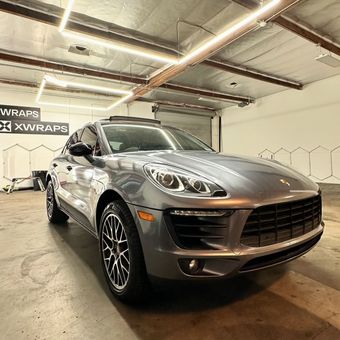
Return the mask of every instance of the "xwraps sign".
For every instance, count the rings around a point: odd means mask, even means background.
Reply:
[[[47,122],[41,121],[41,115],[40,108],[25,107],[17,106],[0,105],[0,133],[28,134],[53,135],[69,135],[69,123],[51,122]]]

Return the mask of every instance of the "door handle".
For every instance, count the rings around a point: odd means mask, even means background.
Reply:
[[[72,166],[68,166],[65,168],[69,171],[73,170],[72,169]]]
[[[58,164],[57,163],[53,163],[52,165],[54,168],[58,166]]]

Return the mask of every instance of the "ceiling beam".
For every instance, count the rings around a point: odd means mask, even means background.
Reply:
[[[320,46],[325,49],[339,56],[340,56],[340,46],[331,40],[325,37],[316,31],[302,24],[291,19],[286,17],[280,16],[273,21],[279,25],[283,28],[315,44]]]
[[[7,62],[27,65],[37,67],[48,71],[59,72],[63,74],[78,75],[90,77],[102,80],[106,80],[122,82],[136,85],[148,83],[148,79],[141,77],[104,71],[88,68],[83,68],[71,65],[58,63],[40,59],[0,52],[0,60],[3,60]],[[164,83],[161,87],[171,90],[190,94],[198,96],[203,96],[216,99],[216,101],[221,100],[240,103],[241,102],[254,102],[255,99],[243,96],[223,93],[203,88],[198,88],[181,85],[180,84]]]
[[[255,9],[260,6],[260,3],[256,0],[231,0],[234,2],[242,6],[251,10]]]
[[[194,95],[208,97],[216,99],[216,101],[220,100],[224,101],[233,102],[238,102],[254,103],[255,99],[251,97],[242,96],[230,94],[227,94],[215,91],[211,92],[212,91],[208,91],[203,88],[195,88],[183,85],[176,84],[172,83],[165,83],[159,86],[162,88],[170,89],[170,90],[183,92],[190,93]]]
[[[298,22],[286,16],[279,16],[272,21],[274,22],[283,28],[327,50],[331,52],[340,56],[340,45],[333,41],[333,40],[326,37],[315,30],[309,27],[305,24]],[[252,10],[257,8],[260,4],[255,0],[233,0],[234,2],[239,4],[247,8]]]
[[[164,100],[156,100],[148,99],[141,97],[136,100],[141,101],[143,101],[150,102],[161,105],[170,106],[178,108],[186,108],[194,110],[203,110],[207,111],[214,112],[216,113],[217,109],[212,107],[199,105],[193,104],[182,103]]]
[[[278,85],[299,90],[303,90],[303,84],[298,82],[282,78],[277,76],[266,74],[262,72],[242,66],[238,66],[222,61],[215,60],[211,59],[206,59],[202,64],[206,65],[231,73],[236,74],[261,81]]]
[[[138,98],[137,101],[148,102],[176,107],[179,107],[193,109],[204,110],[212,112],[216,112],[215,108],[207,106],[177,102],[160,100],[155,100],[144,98]],[[9,79],[0,79],[0,84],[15,86],[27,87],[30,88],[37,89],[39,88],[39,84],[33,82],[21,81]],[[95,92],[79,90],[63,88],[48,85],[45,89],[49,90],[68,93],[76,93],[81,94],[85,93],[99,96],[108,97],[113,97],[108,95]]]
[[[198,50],[199,52],[195,53],[191,58],[176,65],[166,66],[162,69],[154,73],[148,80],[148,84],[140,85],[134,90],[134,94],[130,99],[130,101],[134,100],[139,97],[142,96],[165,83],[184,72],[187,68],[198,64],[202,62],[218,52],[221,49],[258,27],[258,21],[269,21],[300,1],[302,0],[282,0],[277,5],[266,12],[261,14],[256,20],[251,21],[240,27],[231,34],[223,36],[218,40],[216,40],[205,49]]]
[[[73,24],[73,29],[81,33],[89,34],[101,38],[118,41],[135,46],[146,48],[154,51],[161,52],[175,57],[181,54],[170,46],[165,44],[157,44],[141,37],[137,37],[125,28],[119,28],[119,32],[112,31],[108,29],[102,30],[106,22],[78,13],[73,13],[70,20],[70,29]],[[301,90],[303,86],[301,83],[263,72],[238,65],[234,65],[221,60],[207,59],[202,64],[227,72],[269,83],[282,86]],[[57,26],[63,13],[63,9],[52,5],[44,4],[46,8],[51,8],[51,13],[45,13],[41,8],[30,8],[17,3],[13,3],[0,0],[0,10],[15,15],[23,17],[46,24]],[[85,24],[92,21],[94,25],[90,27]],[[78,21],[73,21],[74,16]],[[52,7],[55,13],[52,13]],[[118,30],[118,27],[112,28]]]
[[[164,44],[156,44],[139,37],[133,36],[131,30],[125,29],[128,32],[126,37],[121,31],[120,27],[98,19],[79,13],[72,12],[72,16],[68,21],[67,28],[71,30],[105,39],[117,41],[123,43],[129,43],[132,39],[134,45],[143,48],[147,48],[157,52],[169,54],[177,57],[177,52],[169,46],[165,46]],[[39,2],[21,1],[4,1],[0,0],[0,10],[4,12],[53,26],[58,26],[64,13],[64,8]]]
[[[89,68],[80,67],[73,65],[59,63],[43,59],[18,55],[9,53],[5,53],[0,51],[0,59],[8,62],[22,64],[42,68],[46,70],[50,70],[68,74],[77,74],[79,75],[97,78],[130,83],[137,84],[143,84],[147,82],[146,78],[111,72]]]

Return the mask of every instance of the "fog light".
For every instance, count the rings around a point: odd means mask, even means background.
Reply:
[[[201,273],[204,266],[204,262],[203,260],[195,259],[180,259],[179,262],[181,268],[186,274],[193,275],[197,275]]]
[[[199,266],[199,264],[198,260],[193,259],[193,261],[192,259],[189,263],[189,269],[191,273],[195,273],[197,270]]]

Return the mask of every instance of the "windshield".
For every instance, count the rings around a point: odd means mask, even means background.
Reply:
[[[166,127],[145,126],[128,124],[119,124],[115,125],[112,124],[108,125],[104,125],[103,128],[109,144],[113,153],[154,150],[192,150],[213,151],[208,145],[188,133],[174,128]]]

